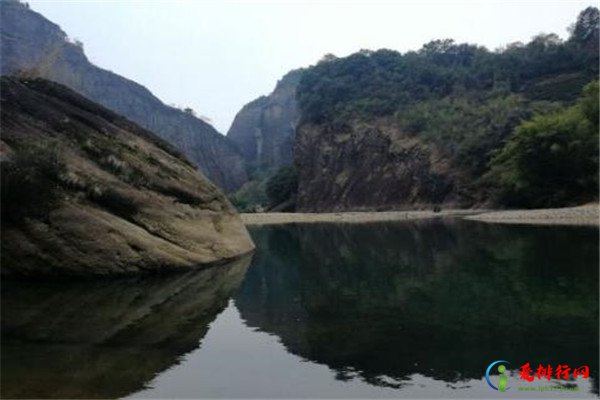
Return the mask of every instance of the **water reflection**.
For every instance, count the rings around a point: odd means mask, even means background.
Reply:
[[[515,227],[466,222],[423,221],[414,223],[369,225],[307,225],[262,227],[251,231],[258,249],[235,303],[247,325],[278,336],[289,352],[334,369],[338,380],[360,379],[373,385],[400,388],[416,374],[453,384],[482,377],[486,367],[492,360],[505,359],[520,367],[523,363],[579,366],[584,363],[591,367],[592,390],[598,393],[598,230],[586,228]]]
[[[177,363],[182,355],[198,347],[211,322],[227,305],[229,298],[242,281],[251,259],[247,258],[228,265],[181,275],[163,277],[63,283],[21,282],[2,282],[2,359],[1,394],[3,398],[105,398],[120,397],[142,389],[154,376]]]
[[[488,388],[483,378],[486,366],[497,358],[511,361],[516,368],[524,363],[578,366],[584,364],[591,366],[591,379],[557,384],[578,384],[582,393],[564,393],[569,396],[588,396],[598,391],[598,229],[554,227],[515,227],[474,222],[437,220],[406,223],[347,225],[291,225],[254,228],[250,231],[258,247],[250,268],[248,260],[187,275],[114,281],[57,283],[2,282],[2,397],[65,398],[132,397],[137,398],[270,397],[489,397],[566,397],[561,393],[497,393]],[[512,375],[509,385],[519,385],[518,377]]]

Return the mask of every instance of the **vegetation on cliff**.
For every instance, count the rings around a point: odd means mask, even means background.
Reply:
[[[296,97],[296,88],[304,70],[298,69],[289,72],[279,80],[273,92],[266,96],[262,96],[245,105],[237,114],[227,134],[227,138],[232,140],[238,147],[243,155],[248,173],[248,181],[238,190],[230,196],[233,203],[241,212],[252,212],[266,210],[293,210],[295,200],[290,193],[283,195],[274,193],[280,190],[273,190],[267,194],[267,186],[279,181],[281,175],[288,171],[293,163],[293,151],[295,132],[298,116]]]
[[[293,202],[297,189],[297,171],[292,165],[287,167],[283,167],[276,172],[267,182],[266,187],[266,192],[272,207],[275,206],[280,205],[286,202]]]
[[[426,101],[473,92],[497,90],[519,93],[528,99],[561,100],[573,100],[579,93],[577,86],[581,87],[595,76],[598,70],[598,8],[590,7],[581,13],[569,39],[563,42],[556,34],[540,34],[527,44],[513,43],[498,51],[490,51],[483,47],[466,43],[458,44],[450,39],[430,41],[419,50],[403,53],[385,49],[376,51],[364,50],[344,58],[326,57],[314,67],[305,71],[299,84],[297,94],[302,122],[341,122],[350,118],[370,118],[404,112],[407,107]],[[565,93],[566,86],[572,87]]]
[[[60,191],[57,183],[65,171],[65,166],[59,151],[55,146],[45,147],[38,146],[34,143],[30,143],[22,151],[16,154],[10,162],[0,162],[0,174],[2,198],[0,204],[2,224],[18,224],[26,218],[43,218],[58,205],[60,198]]]
[[[598,80],[586,86],[583,95],[577,104],[547,115],[538,115],[518,126],[505,145],[492,160],[489,179],[498,183],[502,202],[510,206],[550,207],[572,203],[576,204],[586,201],[598,193],[598,139],[599,127]]]
[[[248,182],[239,190],[231,196],[231,201],[239,211],[249,213],[265,211],[276,211],[287,212],[295,210],[297,190],[297,171],[295,167],[290,165],[282,167],[276,170],[270,170],[260,173],[255,173],[253,178]]]
[[[597,146],[589,146],[596,138],[590,129],[575,126],[577,109],[569,109],[571,125],[563,121],[570,119],[562,112],[576,101],[583,87],[598,77],[598,8],[590,7],[581,12],[566,42],[554,34],[540,34],[526,44],[514,43],[495,51],[471,44],[458,44],[451,40],[436,40],[424,45],[420,50],[402,54],[392,50],[362,51],[344,58],[329,55],[304,73],[297,89],[300,117],[295,148],[299,179],[299,205],[302,210],[354,209],[365,207],[401,208],[422,204],[450,203],[454,205],[467,206],[492,202],[503,205],[535,206],[544,205],[558,206],[593,199],[597,194],[597,181],[590,176],[597,172],[588,161],[576,166],[579,152],[571,148],[568,152],[544,161],[531,159],[527,161],[544,170],[563,170],[561,177],[582,183],[563,187],[562,194],[548,198],[551,188],[539,191],[533,179],[519,179],[518,199],[514,189],[508,190],[506,179],[497,182],[486,178],[494,165],[499,169],[500,160],[508,158],[518,139],[509,139],[517,127],[534,117],[537,128],[527,125],[518,129],[517,137],[524,137],[527,129],[568,131],[574,141],[583,134],[588,145],[585,160],[597,159]],[[413,169],[414,184],[402,178],[403,171]],[[414,152],[399,157],[398,147],[406,148],[410,145]],[[393,185],[414,186],[402,192],[391,192]],[[492,163],[492,159],[500,150],[504,155]],[[538,176],[542,180],[553,175],[549,172]],[[379,198],[373,199],[366,195],[366,190]],[[370,159],[362,153],[372,151]],[[538,115],[548,115],[547,119],[539,119]],[[327,200],[323,194],[323,188],[327,188]],[[377,143],[377,151],[369,143]],[[391,190],[379,190],[387,185]]]

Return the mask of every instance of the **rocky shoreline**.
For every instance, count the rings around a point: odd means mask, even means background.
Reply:
[[[600,220],[599,204],[587,204],[582,206],[565,208],[547,209],[515,210],[507,210],[487,212],[465,217],[467,219],[493,223],[518,224],[551,225],[599,226]]]
[[[491,223],[526,224],[589,226],[599,226],[599,204],[588,204],[582,206],[565,208],[524,210],[445,210],[440,212],[426,211],[398,211],[376,212],[348,212],[326,213],[251,213],[241,214],[243,222],[247,225],[285,224],[292,223],[321,223],[325,222],[354,223],[393,221],[403,221],[444,217],[455,217]]]
[[[321,223],[326,222],[349,223],[381,222],[390,221],[399,221],[423,219],[442,217],[458,217],[476,214],[478,212],[474,210],[445,210],[440,212],[426,211],[396,211],[374,212],[345,212],[323,213],[246,213],[240,214],[244,223],[248,225],[282,224],[293,223]]]

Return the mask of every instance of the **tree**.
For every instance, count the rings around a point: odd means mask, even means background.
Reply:
[[[291,199],[297,193],[297,174],[294,167],[282,167],[267,181],[266,188],[266,192],[272,207]]]
[[[482,177],[490,171],[492,157],[500,152],[507,161],[505,165],[498,159],[494,168],[506,178],[502,190],[512,202],[530,205],[547,196],[553,204],[563,203],[569,193],[582,198],[588,197],[593,183],[588,180],[591,155],[581,156],[586,150],[580,143],[590,143],[589,130],[581,128],[581,118],[585,113],[588,127],[593,119],[590,115],[597,109],[588,97],[582,99],[576,110],[567,112],[563,109],[573,105],[581,95],[582,88],[598,76],[598,51],[597,38],[598,10],[592,6],[580,14],[570,39],[565,41],[555,34],[538,34],[528,44],[514,43],[501,50],[491,52],[483,47],[465,43],[456,43],[450,39],[435,40],[425,44],[421,50],[404,53],[389,50],[363,51],[328,62],[322,62],[304,71],[296,91],[300,115],[298,126],[319,125],[325,135],[334,135],[367,125],[375,127],[384,123],[406,135],[410,135],[447,157],[455,174],[456,190],[469,196],[483,198],[488,194],[489,184]],[[541,191],[541,182],[571,178],[575,175],[581,180],[573,186],[554,185],[566,193],[556,195],[551,189]],[[517,126],[537,114],[555,115],[520,128],[521,136],[509,139]],[[546,175],[561,158],[570,165],[565,171],[559,170]],[[544,157],[536,159],[537,154],[524,152],[526,147],[537,148]],[[509,180],[523,184],[522,188],[510,187]],[[551,160],[547,166],[534,173],[536,166],[544,166],[545,160]],[[521,163],[513,168],[509,164],[517,160]],[[544,129],[552,138],[541,135]],[[596,149],[595,144],[586,149]]]
[[[548,115],[539,115],[520,125],[491,163],[492,169],[487,177],[498,186],[500,202],[513,206],[538,207],[562,206],[592,200],[598,195],[598,81],[587,85],[578,104]]]
[[[599,10],[595,7],[588,7],[580,13],[576,22],[572,30],[570,40],[581,45],[584,45],[588,43],[598,43],[598,38],[600,26],[600,15]]]
[[[338,59],[335,55],[331,53],[326,53],[318,62],[319,64],[324,63],[326,63],[334,61]]]
[[[441,39],[433,40],[423,45],[420,52],[424,54],[433,54],[446,53],[455,45],[455,41],[452,39]]]
[[[196,114],[194,110],[190,107],[185,107],[183,110],[185,113],[193,116],[196,116]]]

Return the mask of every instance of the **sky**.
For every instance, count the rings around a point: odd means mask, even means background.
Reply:
[[[315,64],[324,54],[331,53],[339,57],[348,55],[359,50],[387,48],[403,52],[418,49],[430,40],[448,38],[496,49],[508,43],[519,41],[526,42],[539,32],[555,33],[564,38],[568,36],[566,28],[575,21],[579,12],[595,2],[591,0],[504,0],[422,1],[279,0],[27,0],[31,8],[57,24],[72,38],[82,40],[87,57],[95,64],[144,85],[165,103],[192,108],[225,135],[240,108],[257,97],[270,93],[279,79],[290,70]]]

